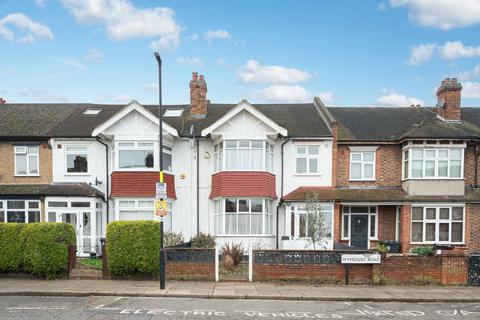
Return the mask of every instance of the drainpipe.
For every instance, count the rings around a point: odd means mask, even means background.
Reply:
[[[475,185],[474,185],[476,189],[478,186],[478,163],[480,155],[480,150],[478,142],[475,147],[475,164],[474,169],[475,173],[475,177],[474,181]]]
[[[197,137],[195,138],[196,142],[196,151],[197,155],[196,164],[196,199],[197,219],[197,236],[200,232],[199,220],[200,216],[200,200],[199,198],[200,194],[200,186],[199,179],[200,175],[199,171],[200,167],[200,163],[199,142],[199,138]]]
[[[108,151],[109,150],[108,145],[103,142],[97,137],[96,140],[101,144],[105,146],[105,150],[106,170],[106,198],[106,213],[107,211],[106,219],[106,223],[108,226],[109,220],[109,178]]]
[[[279,210],[281,206],[283,203],[284,181],[284,145],[288,142],[289,142],[290,138],[286,138],[288,139],[282,143],[281,148],[281,174],[280,172],[281,180],[281,185],[280,200],[277,206],[276,211],[276,248],[278,251],[279,247]]]

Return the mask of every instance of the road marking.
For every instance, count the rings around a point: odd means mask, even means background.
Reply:
[[[69,308],[65,307],[8,307],[4,309],[7,310],[66,310]]]
[[[345,302],[343,303],[349,306],[353,305],[352,304],[348,302]]]
[[[372,307],[367,305],[363,305],[367,308],[370,309],[375,309]]]
[[[125,297],[119,297],[115,299],[113,300],[116,301],[123,299]]]

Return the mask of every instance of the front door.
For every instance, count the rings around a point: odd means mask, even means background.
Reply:
[[[368,215],[351,215],[350,245],[357,248],[368,249]]]
[[[89,255],[91,251],[92,246],[91,245],[92,236],[91,221],[91,215],[89,211],[82,212],[80,211],[74,211],[70,212],[63,212],[57,214],[57,222],[64,222],[72,224],[73,228],[75,229],[77,242],[77,255]]]

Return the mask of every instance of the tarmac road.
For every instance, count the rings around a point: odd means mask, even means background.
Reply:
[[[245,319],[433,319],[480,319],[480,303],[411,303],[389,302],[384,303],[348,302],[290,301],[268,300],[249,300],[181,298],[94,297],[39,297],[17,296],[0,296],[0,319],[115,319],[236,319],[240,320]]]

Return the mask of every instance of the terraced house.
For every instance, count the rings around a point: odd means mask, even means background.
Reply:
[[[478,232],[480,195],[477,191],[480,130],[480,108],[461,108],[461,85],[454,79],[445,79],[438,90],[438,107],[408,106],[401,108],[352,108],[326,107],[318,97],[312,103],[292,104],[252,104],[245,100],[235,104],[216,104],[207,100],[207,86],[204,77],[194,73],[190,82],[190,104],[163,106],[164,164],[170,213],[165,220],[166,228],[184,234],[187,238],[199,232],[215,233],[219,244],[241,241],[245,246],[287,249],[310,248],[305,200],[308,194],[317,194],[324,217],[324,240],[318,248],[331,250],[344,247],[373,248],[382,240],[399,241],[403,253],[420,244],[437,244],[460,250],[479,250]],[[99,242],[109,221],[122,220],[157,219],[154,214],[155,184],[158,180],[158,107],[132,101],[126,105],[72,104],[0,104],[0,175],[0,219],[7,222],[68,221],[77,229],[78,255],[85,255],[99,251]]]

